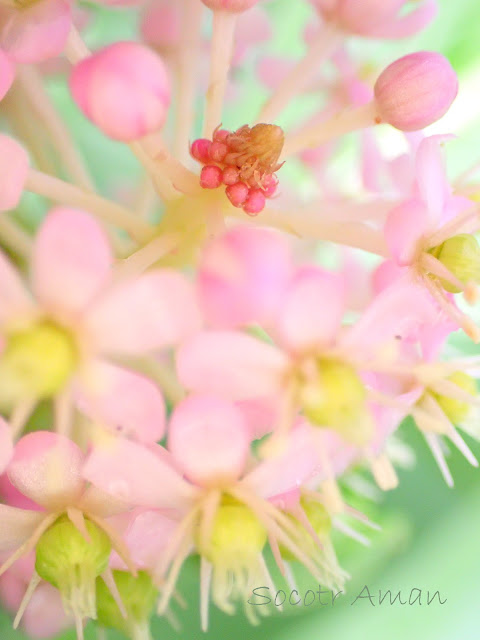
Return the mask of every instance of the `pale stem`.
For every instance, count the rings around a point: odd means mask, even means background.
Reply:
[[[143,219],[148,220],[149,215],[156,205],[157,199],[157,195],[150,174],[143,174],[142,178],[138,184],[134,208],[137,214]]]
[[[224,99],[226,90],[234,43],[234,34],[237,16],[234,12],[220,11],[213,11],[213,26],[210,59],[210,71],[206,102],[203,133],[205,137],[210,138],[215,128],[221,124]]]
[[[170,199],[180,194],[178,192],[190,194],[196,194],[200,189],[198,175],[189,170],[170,153],[159,134],[151,134],[131,144],[130,147],[151,174],[156,186],[167,186],[169,180],[172,193],[167,198],[159,192],[164,199]]]
[[[292,212],[280,211],[272,209],[266,209],[256,218],[250,219],[253,223],[262,226],[271,226],[301,238],[332,242],[338,244],[360,249],[384,257],[388,256],[388,252],[382,232],[360,222],[345,222],[323,221],[321,208],[316,212],[309,209],[303,211],[292,209]],[[229,214],[245,219],[245,214],[240,210],[235,210]]]
[[[71,390],[68,388],[54,398],[54,423],[56,432],[63,436],[70,437],[73,425],[73,403]]]
[[[159,260],[173,251],[178,247],[180,238],[179,234],[165,234],[154,238],[143,247],[128,257],[120,261],[114,268],[113,276],[115,280],[120,280],[139,276],[145,271]]]
[[[26,399],[14,408],[9,418],[9,422],[11,431],[12,439],[15,440],[24,428],[33,412],[38,401],[34,399]]]
[[[159,171],[157,166],[154,161],[139,142],[131,142],[129,147],[140,163],[148,173],[155,190],[162,200],[166,202],[178,196],[179,194],[174,188],[171,181],[166,173]]]
[[[86,189],[93,190],[93,183],[86,169],[82,159],[76,150],[75,144],[68,129],[63,122],[45,89],[41,76],[34,67],[20,66],[17,70],[17,80],[29,102],[33,117],[35,117],[37,128],[41,124],[49,134],[50,138],[58,153],[60,159],[73,181],[79,186]]]
[[[196,88],[198,76],[198,60],[201,42],[201,27],[202,15],[204,7],[202,3],[197,0],[185,0],[183,8],[184,13],[183,19],[181,39],[178,56],[178,84],[176,106],[175,132],[173,150],[174,156],[184,163],[189,159],[189,145],[195,113],[196,93]]]
[[[152,226],[139,219],[127,209],[107,199],[56,178],[30,168],[25,186],[26,190],[45,197],[62,205],[81,208],[97,216],[103,221],[124,229],[136,240],[141,243],[152,236]]]
[[[263,107],[256,121],[269,123],[275,121],[279,115],[292,99],[298,96],[306,87],[311,79],[318,71],[322,63],[329,58],[339,46],[345,35],[329,24],[310,46],[306,54],[291,71],[287,74]]]
[[[349,108],[342,111],[335,116],[318,124],[306,127],[299,132],[286,137],[282,158],[284,159],[289,156],[308,149],[314,149],[329,141],[354,131],[379,124],[378,118],[377,107],[374,100],[369,103],[355,108]]]
[[[24,613],[36,589],[40,583],[41,579],[39,575],[34,571],[33,575],[29,583],[18,610],[13,623],[13,628],[17,629],[20,623]]]
[[[32,239],[6,212],[1,212],[0,217],[0,240],[9,248],[24,258],[29,258],[32,250]]]
[[[72,25],[67,41],[65,49],[65,54],[69,62],[73,65],[90,56],[91,52],[85,44],[78,30]]]
[[[202,631],[206,632],[208,629],[209,594],[212,575],[213,566],[202,555],[200,561],[200,615]]]

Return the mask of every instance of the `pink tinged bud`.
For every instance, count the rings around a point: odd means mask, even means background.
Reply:
[[[65,46],[71,27],[72,20],[70,3],[63,0],[44,0],[34,3],[27,3],[24,7],[21,2],[18,8],[4,16],[2,12],[0,35],[0,46],[10,57],[14,62],[24,64],[39,63],[57,56],[61,54]]]
[[[229,137],[230,133],[228,130],[222,129],[218,129],[214,132],[213,136],[213,140],[216,142],[226,142],[227,138]]]
[[[239,178],[239,170],[233,167],[226,167],[222,173],[222,180],[223,184],[228,185],[233,185],[238,182]]]
[[[211,143],[209,150],[209,156],[212,161],[217,162],[222,162],[224,159],[228,151],[228,147],[224,143],[215,141]]]
[[[170,50],[179,44],[181,29],[181,7],[179,3],[171,3],[171,0],[159,0],[151,4],[145,9],[140,27],[143,39],[146,43],[154,47],[164,50]]]
[[[0,134],[0,211],[3,211],[15,208],[19,203],[26,180],[29,168],[29,159],[25,150],[13,139],[7,136]]]
[[[278,184],[278,180],[275,176],[271,175],[270,176],[266,176],[263,182],[263,192],[266,198],[269,198],[273,196],[277,188]]]
[[[70,89],[75,100],[85,116],[93,122],[108,136],[114,139],[129,142],[140,138],[161,128],[165,121],[170,100],[170,87],[166,68],[161,58],[145,46],[132,42],[119,42],[104,48],[77,64],[74,69],[70,78]]]
[[[200,176],[200,183],[201,187],[208,189],[214,189],[219,187],[222,183],[222,170],[218,167],[214,165],[206,165],[202,170]]]
[[[227,187],[225,191],[228,198],[232,205],[236,207],[241,207],[246,200],[249,194],[249,188],[244,182],[238,182],[234,184]]]
[[[249,451],[250,441],[249,431],[242,413],[236,406],[215,396],[199,395],[190,397],[178,404],[172,416],[169,430],[168,447],[174,458],[191,481],[206,486],[212,486],[236,480],[243,472]]]
[[[197,139],[192,143],[190,151],[192,156],[197,160],[203,163],[208,163],[210,159],[209,152],[210,147],[212,143],[209,139]]]
[[[201,0],[203,4],[213,11],[225,11],[235,13],[240,13],[249,9],[255,5],[259,0]]]
[[[14,78],[15,74],[15,67],[6,54],[0,49],[0,101],[4,97],[10,88]]]
[[[379,119],[403,131],[415,131],[423,128],[438,120],[446,113],[458,93],[458,82],[456,74],[447,59],[438,53],[424,51],[411,54],[396,60],[383,71],[377,80],[374,90]]]
[[[251,189],[249,194],[243,206],[243,210],[250,216],[255,216],[262,211],[265,205],[265,195],[261,189]]]

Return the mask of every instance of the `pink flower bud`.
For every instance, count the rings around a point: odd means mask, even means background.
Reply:
[[[255,216],[262,211],[265,205],[265,195],[261,189],[251,189],[247,199],[243,205],[243,209],[248,215]]]
[[[0,133],[0,211],[8,210],[16,207],[19,203],[26,180],[29,168],[29,159],[25,150],[13,139]]]
[[[222,170],[218,167],[214,165],[208,165],[203,167],[200,175],[200,183],[201,187],[208,189],[214,189],[219,187],[222,183]]]
[[[387,67],[380,75],[374,87],[375,98],[380,119],[403,131],[415,131],[423,128],[438,120],[446,113],[456,96],[458,89],[458,82],[457,77],[448,60],[438,53],[422,51],[408,55],[397,60]]]
[[[72,73],[70,80],[70,89],[75,100],[85,116],[95,123],[105,134],[114,139],[129,142],[140,138],[161,128],[165,121],[170,100],[170,87],[166,68],[161,58],[145,46],[132,42],[119,42],[104,48],[77,64]]]
[[[222,173],[222,180],[223,184],[228,185],[232,185],[239,181],[239,170],[231,166],[227,166]]]
[[[232,205],[236,207],[240,207],[244,203],[247,198],[249,194],[249,188],[244,182],[238,182],[234,184],[227,186],[225,191],[228,198]]]
[[[228,130],[224,129],[218,129],[214,132],[213,136],[213,140],[216,142],[225,142],[231,133]]]
[[[162,50],[170,50],[179,45],[182,21],[182,13],[180,3],[171,3],[171,0],[156,0],[156,2],[147,6],[144,12],[141,23],[141,31],[144,41],[151,46],[156,47]]]
[[[209,152],[210,147],[212,143],[209,139],[197,139],[192,143],[191,148],[191,154],[194,158],[203,163],[207,163],[210,159]]]
[[[221,142],[213,142],[209,149],[209,158],[215,162],[222,162],[226,155],[228,151],[227,145]]]
[[[203,4],[213,11],[226,11],[234,13],[240,13],[249,9],[255,5],[259,0],[202,0]]]

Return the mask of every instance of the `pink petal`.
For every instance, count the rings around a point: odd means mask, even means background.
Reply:
[[[15,208],[19,203],[27,177],[29,169],[29,161],[28,154],[20,144],[8,136],[0,134],[0,211],[4,211]]]
[[[261,462],[242,479],[242,483],[247,485],[260,495],[264,497],[272,497],[300,487],[306,479],[313,475],[319,464],[317,451],[313,445],[310,427],[303,425],[299,425],[293,429],[285,446],[285,452],[277,457],[268,458]]]
[[[15,75],[15,67],[7,55],[0,49],[0,99],[1,101],[10,88],[13,82]]]
[[[86,479],[97,487],[116,498],[135,505],[153,508],[166,508],[181,509],[186,507],[195,495],[195,490],[182,479],[181,475],[153,451],[126,439],[113,437],[101,445],[96,445],[88,458],[83,470],[83,474]]]
[[[132,560],[139,569],[150,569],[156,566],[161,555],[178,525],[177,522],[156,511],[150,510],[137,510],[131,516],[129,526],[122,536],[129,549]],[[124,562],[114,553],[110,563],[115,568],[126,569]]]
[[[440,321],[438,309],[426,290],[422,287],[407,280],[399,280],[379,294],[365,311],[355,325],[348,329],[342,341],[343,350],[349,351],[361,363],[362,353],[367,357],[371,350],[390,341],[396,341],[418,338],[418,332],[426,325],[433,325]]]
[[[71,26],[71,11],[69,3],[62,0],[43,0],[28,6],[12,11],[8,19],[2,27],[0,34],[0,45],[11,57],[14,61],[23,64],[38,63],[61,54],[65,46]]]
[[[35,591],[24,613],[22,620],[22,628],[31,638],[46,639],[54,637],[74,624],[72,618],[66,615],[64,609],[60,593],[52,584],[42,582]]]
[[[122,283],[111,289],[92,307],[87,320],[91,332],[97,340],[99,349],[104,353],[131,353],[135,355],[173,345],[197,329],[200,322],[193,286],[184,276],[177,272],[165,269],[150,272],[134,280]]]
[[[54,311],[71,313],[82,311],[92,298],[109,279],[112,257],[107,238],[95,219],[88,214],[74,209],[56,208],[49,213],[39,230],[35,243],[32,261],[32,283],[34,291],[42,303]]]
[[[224,483],[235,481],[241,474],[245,466],[250,444],[250,437],[247,425],[240,410],[230,403],[214,396],[199,395],[189,397],[177,405],[173,413],[169,427],[168,448],[179,465],[192,482],[206,486],[218,486]]]
[[[35,529],[45,517],[45,514],[35,511],[31,511],[0,504],[0,551],[7,551],[14,550],[19,547],[30,537]]]
[[[394,20],[388,21],[370,30],[368,35],[378,38],[387,38],[398,39],[408,37],[420,31],[431,22],[437,13],[438,5],[436,0],[427,0],[416,9],[401,17]]]
[[[289,362],[287,357],[277,348],[253,337],[237,332],[212,332],[201,332],[182,346],[177,353],[177,367],[179,378],[183,385],[198,392],[214,393],[229,399],[238,400],[274,395],[283,389],[283,377]]]
[[[429,230],[429,219],[428,212],[424,204],[420,200],[413,199],[400,204],[391,211],[387,219],[384,230],[386,242],[394,260],[401,266],[411,265],[417,256],[419,241],[425,236]]]
[[[255,398],[245,400],[235,403],[242,413],[247,423],[250,434],[250,439],[253,440],[259,439],[268,433],[272,431],[272,426],[278,423],[279,415],[281,404],[281,396],[275,396],[266,398]]]
[[[13,485],[26,496],[38,504],[50,510],[57,510],[73,504],[78,500],[85,485],[80,474],[84,456],[80,448],[66,437],[48,431],[37,431],[22,437],[16,444],[13,458],[7,470],[8,476]]]
[[[94,421],[99,423],[117,433],[144,443],[156,442],[163,437],[165,429],[165,405],[161,391],[151,380],[135,372],[98,360],[88,366],[82,381],[77,386],[76,401],[81,411]]]
[[[9,463],[13,453],[13,443],[12,438],[11,431],[9,426],[4,419],[0,417],[0,474],[3,472]]]
[[[232,328],[257,322],[263,326],[270,324],[276,315],[281,298],[290,276],[291,262],[288,244],[281,235],[267,230],[240,226],[232,229],[210,243],[205,249],[201,259],[198,277],[198,285],[201,304],[208,321],[215,328]]]
[[[314,347],[328,345],[335,337],[339,329],[344,311],[346,299],[345,283],[342,277],[313,266],[308,266],[298,270],[287,292],[279,315],[277,327],[278,336],[287,347],[296,351],[301,351]]]
[[[431,215],[432,222],[438,220],[443,209],[446,201],[451,192],[450,185],[447,178],[443,151],[442,147],[444,142],[455,137],[451,135],[436,135],[424,139],[420,144],[417,151],[415,161],[417,183],[421,198],[425,203]]]

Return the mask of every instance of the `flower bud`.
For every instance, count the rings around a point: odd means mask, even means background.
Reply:
[[[134,141],[161,128],[166,118],[170,100],[170,85],[165,65],[159,56],[143,45],[132,42],[119,42],[104,48],[77,64],[73,70],[70,80],[70,88],[74,99],[84,114],[110,138],[127,142]]]
[[[414,131],[419,130],[431,124],[439,119],[446,113],[456,96],[458,89],[458,82],[456,74],[447,59],[438,53],[423,51],[405,56],[390,64],[380,75],[375,84],[374,91],[378,114],[379,122],[386,122],[398,129],[405,131]]]
[[[113,575],[120,597],[125,609],[127,616],[124,618],[108,587],[101,578],[97,578],[96,585],[97,611],[97,620],[102,626],[118,630],[131,638],[149,637],[138,632],[142,629],[148,629],[150,617],[152,616],[158,594],[158,591],[147,572],[141,571],[135,576],[128,572],[114,569]]]
[[[440,245],[430,250],[430,253],[446,267],[458,280],[464,284],[472,281],[480,284],[480,247],[477,240],[473,235],[465,234],[460,234],[450,238]],[[447,291],[453,293],[457,293],[462,290],[446,280],[440,279],[442,287]]]
[[[240,13],[249,9],[255,5],[259,0],[202,0],[203,4],[213,11],[225,11],[233,13]]]
[[[436,393],[431,393],[449,420],[456,425],[462,423],[470,412],[472,407],[469,403],[459,399]],[[477,396],[477,387],[475,379],[469,375],[461,371],[457,371],[447,378],[448,381],[457,385],[460,389],[473,396]]]
[[[85,525],[89,535],[89,542],[84,537],[66,516],[61,516],[41,537],[36,546],[36,555],[35,568],[40,577],[53,585],[60,591],[66,612],[82,618],[88,617],[93,619],[96,615],[95,579],[106,570],[111,550],[111,544],[107,534],[86,518]]]

